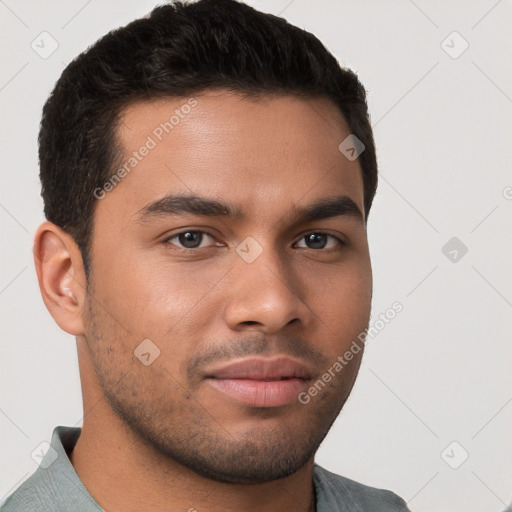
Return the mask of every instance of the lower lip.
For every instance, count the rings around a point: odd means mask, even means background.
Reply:
[[[277,407],[297,400],[298,395],[304,388],[307,382],[306,380],[298,378],[287,379],[272,381],[268,381],[249,379],[225,379],[209,378],[208,380],[216,389],[233,398],[245,404],[257,407]]]

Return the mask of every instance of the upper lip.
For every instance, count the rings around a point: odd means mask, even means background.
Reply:
[[[289,357],[278,357],[273,359],[259,358],[253,358],[236,361],[210,370],[206,376],[211,378],[228,379],[237,379],[276,380],[286,378],[292,378],[311,379],[310,373],[305,365]]]

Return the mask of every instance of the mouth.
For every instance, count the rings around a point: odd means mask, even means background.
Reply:
[[[297,361],[287,357],[280,357],[275,359],[267,359],[255,358],[238,361],[212,370],[206,375],[206,381],[218,391],[240,403],[255,407],[278,407],[298,400],[298,396],[312,378],[310,372],[306,366]]]

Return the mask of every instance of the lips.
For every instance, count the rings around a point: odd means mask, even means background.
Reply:
[[[280,357],[273,359],[254,358],[238,361],[219,367],[211,369],[206,375],[206,380],[217,390],[241,403],[257,407],[275,407],[289,403],[297,399],[298,395],[305,387],[311,378],[311,374],[307,367],[296,360],[286,357]]]
[[[227,378],[236,379],[276,380],[288,378],[292,378],[311,379],[310,374],[306,366],[288,357],[280,357],[274,359],[252,358],[234,362],[224,366],[210,370],[207,374],[207,377],[226,379]]]

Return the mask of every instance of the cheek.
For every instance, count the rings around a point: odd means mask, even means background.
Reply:
[[[191,327],[197,328],[203,323],[212,322],[206,310],[222,286],[222,280],[229,274],[230,264],[220,261],[207,264],[203,262],[172,262],[164,256],[156,258],[141,258],[136,261],[132,259],[128,267],[111,268],[105,299],[130,331],[144,337],[154,336],[160,338],[167,334],[171,337]]]
[[[307,279],[308,298],[307,303],[315,313],[329,336],[337,346],[349,343],[367,328],[370,317],[372,292],[372,273],[369,258],[362,256],[353,259],[323,275],[322,279],[318,280],[318,275]]]

